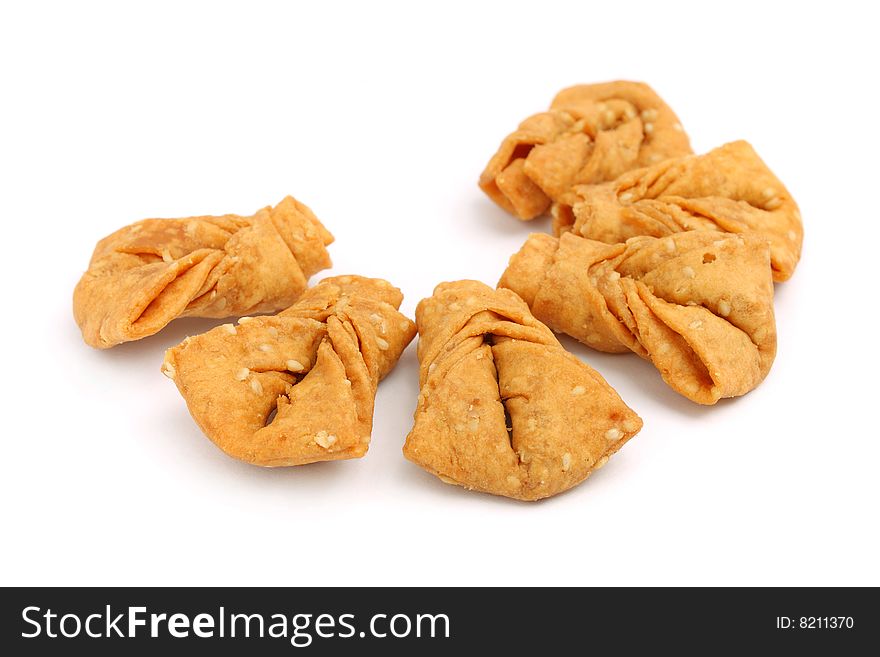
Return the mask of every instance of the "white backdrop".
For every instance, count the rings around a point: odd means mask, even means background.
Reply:
[[[875,23],[858,2],[838,2],[823,10],[804,3],[544,2],[523,3],[240,3],[21,3],[0,9],[0,205],[3,221],[3,443],[0,584],[698,584],[880,584],[877,508],[880,443],[876,420],[877,368],[876,327],[878,95]],[[216,322],[184,319],[148,339],[100,353],[83,344],[71,314],[71,293],[99,238],[138,218],[232,212],[249,213],[290,193],[309,205],[336,236],[331,272],[385,277],[404,290],[406,314],[441,281],[472,277],[493,284],[529,232],[548,229],[548,222],[519,223],[495,207],[476,187],[478,175],[504,135],[566,85],[616,79],[646,80],[673,106],[699,153],[736,138],[747,138],[800,202],[806,232],[803,260],[792,281],[777,286],[779,355],[766,383],[744,398],[703,409],[669,390],[651,366],[634,356],[604,356],[567,340],[564,344],[599,370],[645,421],[645,429],[601,471],[570,493],[532,505],[446,487],[400,455],[418,393],[415,343],[379,390],[371,450],[362,460],[274,470],[259,469],[230,460],[199,433],[176,389],[159,371],[164,349]]]

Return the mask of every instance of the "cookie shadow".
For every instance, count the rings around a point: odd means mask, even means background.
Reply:
[[[516,509],[539,508],[572,501],[579,496],[586,496],[605,479],[614,477],[613,468],[613,459],[604,467],[592,473],[587,479],[564,491],[540,500],[528,501],[496,495],[480,491],[469,490],[461,486],[443,483],[438,477],[403,458],[397,467],[397,478],[402,485],[422,496],[430,503],[442,501],[464,500],[475,505],[497,509]]]
[[[531,220],[521,220],[505,211],[484,195],[474,195],[469,198],[467,206],[460,212],[456,213],[459,222],[467,222],[469,229],[475,225],[486,233],[486,237],[491,239],[504,238],[510,239],[512,235],[521,235],[521,241],[525,241],[528,235],[535,232],[552,233],[550,215],[543,215]]]
[[[328,461],[292,467],[263,467],[243,462],[226,454],[206,436],[200,430],[187,411],[184,404],[176,408],[168,407],[155,427],[154,440],[165,443],[160,451],[176,462],[182,462],[181,472],[192,472],[187,463],[198,462],[200,475],[223,485],[227,482],[244,487],[270,485],[272,490],[281,489],[291,492],[313,490],[315,486],[329,485],[335,481],[347,479],[345,466],[349,461]]]

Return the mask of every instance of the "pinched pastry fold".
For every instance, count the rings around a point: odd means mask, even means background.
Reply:
[[[666,382],[676,391],[699,404],[713,404],[722,398],[743,395],[757,386],[766,377],[777,351],[769,248],[763,238],[753,234],[720,234],[714,231],[690,231],[663,238],[639,237],[611,245],[565,233],[559,238],[533,233],[518,253],[513,256],[498,285],[515,291],[527,302],[534,315],[549,326],[599,350],[609,352],[632,351],[653,362]]]
[[[659,237],[690,230],[713,230],[733,233],[756,232],[769,242],[774,280],[783,282],[791,276],[800,257],[803,234],[801,218],[797,205],[783,184],[771,171],[746,141],[734,141],[699,156],[683,157],[626,173],[614,181],[599,185],[577,186],[555,204],[552,211],[555,235],[570,230],[583,237],[609,243],[622,242],[633,236],[644,235]]]
[[[613,180],[626,171],[671,158],[691,153],[689,141],[677,117],[665,102],[645,83],[618,81],[607,83],[580,85],[565,89],[555,96],[549,111],[533,115],[521,123],[516,131],[506,137],[480,177],[479,186],[501,207],[524,221],[540,215],[573,186],[579,184],[590,184]]]
[[[384,280],[350,276],[328,278],[306,291],[294,305],[277,315],[242,318],[237,326],[226,324],[188,339],[166,352],[163,372],[173,379],[202,431],[229,456],[260,466],[285,466],[362,457],[369,447],[374,400],[378,383],[394,366],[415,333],[415,324],[397,311],[403,298],[401,292]]]
[[[307,206],[288,196],[273,208],[267,207],[248,217],[233,215],[143,220],[121,229],[98,242],[89,266],[74,290],[74,315],[86,343],[96,348],[106,348],[155,334],[175,318],[185,316],[212,317],[216,318],[260,312],[273,312],[292,304],[306,288],[308,277],[332,265],[326,248],[334,239]]]
[[[557,494],[583,481],[640,430],[642,423],[598,373],[564,350],[549,329],[533,317],[525,303],[510,290],[495,290],[474,280],[440,284],[431,297],[420,302],[416,314],[419,331],[420,393],[413,428],[404,445],[405,456],[446,482],[481,491],[524,500],[535,500]]]

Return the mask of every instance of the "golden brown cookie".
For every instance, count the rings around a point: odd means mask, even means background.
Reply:
[[[746,141],[736,141],[715,149],[704,155],[679,158],[627,173],[614,181],[600,185],[577,186],[553,206],[554,234],[570,230],[583,237],[609,243],[619,243],[639,234],[660,237],[688,230],[710,230],[734,233],[755,232],[769,241],[774,280],[783,282],[791,276],[800,257],[803,231],[799,209],[788,191]]]
[[[618,81],[608,83],[580,85],[565,89],[556,96],[549,111],[533,115],[522,122],[516,131],[506,137],[480,177],[479,186],[501,207],[523,220],[533,219],[546,211],[553,200],[558,200],[575,185],[596,183],[613,180],[626,171],[690,153],[689,141],[677,117],[665,102],[645,83]]]
[[[510,290],[495,290],[474,280],[439,284],[431,297],[420,302],[416,315],[419,332],[420,394],[413,427],[404,446],[404,456],[450,484],[522,500],[535,500],[557,494],[582,482],[641,429],[642,422],[597,372],[564,350],[549,329],[533,317],[525,303]]]
[[[722,398],[743,395],[757,386],[766,376],[777,352],[769,249],[763,238],[752,234],[720,234],[714,231],[691,231],[662,238],[636,237],[623,244],[610,245],[564,233],[560,238],[534,233],[512,258],[498,285],[513,290],[527,302],[535,316],[557,331],[563,332],[596,349],[608,352],[632,351],[653,362],[666,382],[676,391],[699,404],[713,404]]]
[[[362,457],[370,443],[374,400],[378,383],[394,366],[415,333],[415,324],[397,311],[403,295],[386,281],[355,276],[327,278],[305,292],[293,306],[274,316],[244,317],[237,326],[229,323],[188,339],[166,352],[163,372],[175,382],[202,431],[228,455],[260,466],[285,466]]]
[[[272,312],[290,306],[306,288],[308,277],[332,265],[326,248],[334,239],[307,206],[288,196],[273,208],[267,207],[248,217],[234,215],[193,217],[180,219],[147,219],[121,229],[98,242],[89,266],[74,290],[74,315],[86,343],[96,348],[105,348],[155,334],[176,317],[190,316],[218,318],[244,314]]]

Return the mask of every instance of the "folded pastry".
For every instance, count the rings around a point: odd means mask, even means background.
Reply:
[[[163,372],[175,382],[196,422],[207,436],[231,457],[262,466],[283,466],[361,457],[366,453],[370,441],[374,400],[378,382],[393,368],[405,347],[415,335],[415,324],[397,311],[403,294],[384,280],[350,276],[328,278],[306,291],[294,305],[277,315],[241,318],[237,326],[228,323],[188,339],[166,352]]]
[[[649,86],[643,83],[619,81],[607,83],[574,86],[560,92],[553,101],[549,111],[533,115],[521,123],[516,131],[506,137],[480,177],[480,186],[499,206],[526,221],[542,214],[572,186],[613,180],[626,171],[690,153],[689,140],[675,114]]]
[[[533,317],[525,303],[510,290],[495,290],[474,280],[439,284],[433,296],[420,302],[416,313],[419,331],[420,393],[413,428],[404,445],[404,456],[450,484],[524,500],[534,500],[557,494],[583,481],[640,430],[642,423],[598,373],[564,350],[549,329]]]
[[[666,382],[676,391],[699,404],[713,404],[721,398],[743,395],[757,386],[767,374],[777,351],[769,250],[765,240],[754,234],[722,234],[712,231],[690,231],[663,238],[639,237],[611,245],[565,233],[560,238],[534,233],[512,258],[498,285],[513,290],[527,302],[534,315],[549,326],[599,350],[609,352],[632,351],[653,362]]]
[[[96,348],[105,348],[155,334],[175,318],[185,316],[211,317],[216,318],[260,312],[273,312],[288,306],[296,300],[306,287],[308,277],[332,264],[325,247],[334,239],[307,206],[288,196],[273,208],[268,206],[249,217],[234,215],[193,217],[181,219],[146,219],[121,229],[98,242],[89,266],[74,290],[74,315],[86,343]]]
[[[774,280],[785,281],[791,276],[800,257],[803,234],[801,218],[797,205],[782,183],[771,171],[746,141],[735,141],[715,149],[704,155],[678,158],[624,174],[615,181],[599,185],[575,187],[553,206],[554,230],[556,234],[570,230],[583,237],[610,243],[622,242],[638,234],[659,237],[689,230],[711,230],[735,233],[756,232],[769,241]]]

